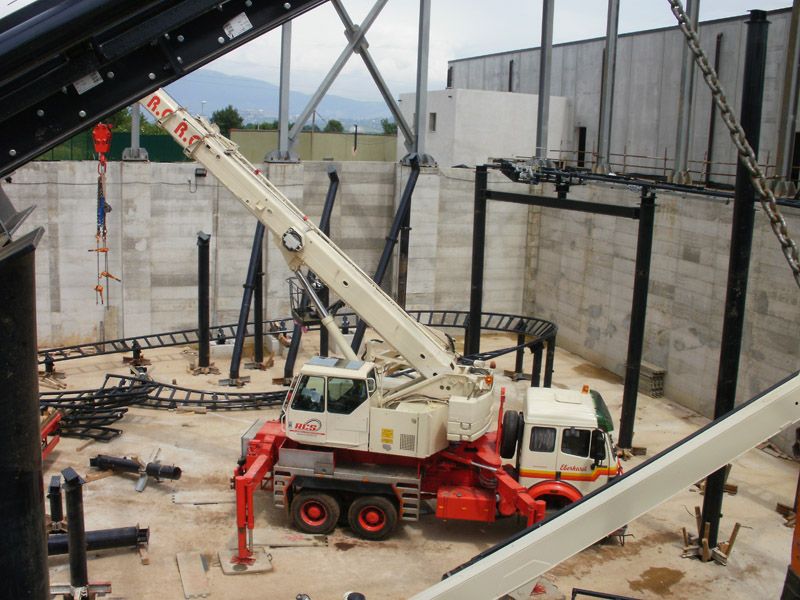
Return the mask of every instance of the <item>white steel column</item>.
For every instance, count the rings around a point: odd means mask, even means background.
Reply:
[[[291,44],[292,24],[290,20],[282,25],[281,34],[281,52],[279,94],[279,124],[278,149],[267,154],[264,160],[268,162],[295,162],[299,159],[289,146],[289,110],[291,55]]]
[[[140,134],[141,128],[140,107],[139,103],[130,106],[131,116],[131,147],[123,149],[122,160],[127,161],[145,161],[149,158],[146,149],[140,147]]]
[[[540,159],[547,159],[548,130],[552,53],[553,26],[554,4],[555,0],[543,0],[539,72],[538,106],[535,151],[535,156]]]
[[[597,162],[594,170],[599,173],[605,173],[609,172],[611,127],[616,55],[619,13],[619,0],[609,0],[608,5],[605,62],[602,77],[602,92],[597,146],[598,150]]]
[[[681,79],[679,94],[675,156],[672,179],[676,183],[687,184],[691,183],[691,176],[689,172],[688,159],[691,136],[694,74],[695,70],[694,56],[688,45],[683,43]],[[698,31],[700,0],[687,0],[687,14],[694,27]]]

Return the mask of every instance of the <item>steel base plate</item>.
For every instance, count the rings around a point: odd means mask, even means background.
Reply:
[[[227,548],[223,548],[218,551],[219,562],[223,572],[226,575],[239,575],[243,574],[268,572],[273,570],[272,561],[272,555],[264,552],[263,549],[256,548],[253,555],[254,561],[252,564],[242,564],[232,562],[232,558],[236,555],[235,551]]]

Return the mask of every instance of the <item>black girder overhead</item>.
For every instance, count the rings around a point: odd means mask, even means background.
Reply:
[[[132,104],[154,90],[175,80],[248,41],[321,4],[327,0],[294,0],[290,2],[266,0],[39,0],[0,20],[0,125],[3,135],[0,139],[0,176],[5,175],[45,151],[123,107]]]

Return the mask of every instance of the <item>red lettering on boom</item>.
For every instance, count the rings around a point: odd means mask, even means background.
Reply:
[[[176,128],[174,129],[173,133],[180,137],[182,137],[186,134],[188,126],[187,122],[186,121],[182,121],[182,122],[178,124]]]
[[[191,145],[196,141],[201,139],[201,136],[196,134],[190,137],[188,141],[188,145]]]
[[[157,95],[152,95],[147,104],[147,108],[151,110],[152,112],[156,112],[156,110],[160,104],[161,100]]]

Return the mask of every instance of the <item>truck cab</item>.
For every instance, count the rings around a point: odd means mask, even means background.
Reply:
[[[619,473],[613,450],[613,425],[607,406],[599,393],[586,387],[582,392],[549,388],[530,388],[525,399],[524,410],[514,418],[504,419],[504,425],[516,431],[519,483],[528,488],[530,496],[535,500],[544,500],[549,508],[557,509],[578,500],[588,493],[600,487]],[[504,431],[503,436],[507,438],[512,434]]]

